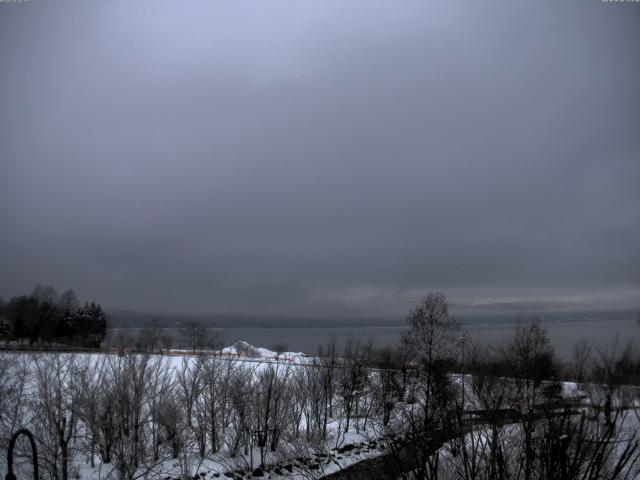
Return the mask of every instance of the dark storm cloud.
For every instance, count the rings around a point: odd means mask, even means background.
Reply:
[[[76,289],[81,297],[95,298],[110,306],[161,311],[273,313],[317,315],[382,315],[404,313],[426,289],[443,289],[460,306],[506,305],[631,306],[640,301],[640,106],[639,5],[595,1],[539,2],[305,2],[116,1],[34,2],[0,5],[0,107],[1,179],[0,292],[7,297],[42,282]]]

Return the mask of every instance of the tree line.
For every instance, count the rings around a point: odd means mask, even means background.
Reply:
[[[396,409],[397,418],[383,430],[394,434],[387,443],[388,454],[383,458],[396,478],[428,480],[443,479],[477,480],[634,479],[640,475],[640,445],[636,426],[640,416],[640,352],[632,343],[623,348],[595,349],[583,342],[576,344],[572,360],[565,363],[558,360],[550,343],[548,332],[538,318],[518,320],[509,338],[500,343],[491,345],[475,343],[460,334],[460,324],[449,314],[446,300],[443,294],[428,294],[407,317],[409,327],[401,342],[413,365],[411,386],[405,401],[410,407]]]
[[[173,465],[182,480],[195,479],[207,458],[225,458],[234,479],[248,463],[246,453],[253,447],[260,451],[260,463],[289,462],[304,477],[321,478],[332,454],[352,448],[353,434],[360,434],[380,450],[380,468],[370,472],[369,478],[408,478],[421,480],[454,479],[464,480],[625,479],[639,474],[640,453],[635,429],[626,428],[623,416],[637,417],[640,400],[640,353],[633,347],[599,352],[584,344],[577,344],[573,360],[563,365],[555,356],[545,327],[536,319],[519,322],[502,345],[479,345],[462,336],[459,322],[450,314],[443,294],[429,294],[409,313],[400,348],[373,349],[372,344],[349,338],[340,351],[334,342],[323,346],[304,368],[275,363],[255,364],[212,355],[171,357],[155,354],[161,346],[149,328],[137,352],[95,355],[0,352],[0,449],[5,448],[12,432],[24,424],[35,432],[41,457],[41,470],[44,480],[66,480],[77,475],[80,464],[100,465],[103,477],[131,480],[143,477],[164,478],[163,465]],[[201,330],[189,324],[184,331],[196,352]],[[302,461],[320,452],[326,460]],[[572,384],[559,382],[572,377]]]
[[[98,348],[107,333],[107,318],[100,305],[93,302],[88,302],[81,306],[73,290],[69,289],[60,294],[52,287],[37,285],[31,294],[15,296],[4,302],[0,297],[0,340],[11,341],[21,344],[27,341],[30,346],[59,344]]]

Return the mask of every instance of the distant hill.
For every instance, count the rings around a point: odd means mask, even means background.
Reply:
[[[366,327],[399,326],[405,325],[404,315],[393,318],[336,318],[246,315],[236,314],[171,314],[149,313],[125,310],[108,310],[109,323],[112,327],[121,328],[139,328],[150,325],[166,328],[173,328],[182,326],[185,321],[193,321],[210,328],[249,327],[278,328],[326,327]],[[512,324],[520,318],[538,317],[545,323],[615,319],[636,319],[636,312],[628,310],[618,310],[616,311],[599,311],[573,312],[563,311],[529,312],[465,312],[453,313],[465,324]]]
[[[153,325],[165,328],[180,327],[186,321],[194,321],[206,327],[264,327],[282,328],[293,327],[348,327],[371,326],[391,326],[404,325],[405,319],[401,318],[392,319],[384,318],[337,318],[330,319],[317,317],[313,318],[278,316],[243,315],[229,314],[206,314],[198,315],[160,314],[121,310],[108,310],[110,326],[120,328],[138,328],[148,325]]]

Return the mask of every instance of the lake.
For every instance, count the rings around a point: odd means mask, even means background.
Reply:
[[[275,344],[285,344],[288,350],[312,353],[316,351],[319,345],[325,344],[334,338],[341,344],[350,336],[364,341],[371,340],[375,346],[397,345],[401,334],[406,328],[402,326],[381,327],[377,326],[330,328],[316,327],[294,328],[267,328],[253,327],[224,329],[228,344],[237,340],[244,340],[252,344],[269,348]],[[618,348],[630,341],[640,342],[640,325],[633,319],[614,319],[603,319],[543,322],[548,329],[551,343],[559,357],[566,359],[570,358],[574,344],[581,340],[585,340],[598,348],[613,348],[617,341]],[[485,324],[471,323],[462,325],[469,339],[487,343],[497,343],[503,341],[511,335],[515,327],[515,323]]]
[[[255,326],[229,327],[223,328],[226,344],[230,344],[238,340],[244,340],[253,345],[269,348],[277,344],[284,345],[290,351],[299,351],[314,354],[320,345],[326,344],[334,338],[340,347],[350,337],[364,341],[371,340],[375,346],[388,346],[397,345],[400,337],[405,328],[403,324],[396,322],[388,326],[372,325],[342,327],[334,325],[330,327],[315,326],[285,327],[272,326],[268,327]],[[543,323],[548,330],[551,342],[559,357],[567,359],[571,356],[573,345],[582,340],[589,342],[596,348],[612,348],[617,344],[618,348],[630,342],[640,342],[640,326],[634,313],[626,312],[618,313],[600,312],[587,314],[565,313],[546,314],[541,316]],[[486,343],[500,343],[510,336],[515,328],[514,315],[494,315],[461,317],[463,329],[469,339]],[[114,329],[114,333],[125,330],[128,336],[137,336],[137,329]],[[179,337],[177,329],[164,329],[175,337],[177,344]]]

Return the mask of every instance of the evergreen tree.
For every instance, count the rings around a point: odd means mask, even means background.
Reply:
[[[0,316],[0,340],[8,340],[12,338],[13,332],[13,328],[11,323],[9,319],[3,316]]]
[[[31,344],[37,342],[51,343],[56,342],[77,344],[87,346],[99,346],[106,334],[107,326],[107,319],[100,305],[93,302],[87,303],[80,309],[74,290],[69,289],[59,296],[53,287],[38,285],[31,294],[13,297],[6,303],[0,303],[0,318],[4,319],[0,329],[0,338],[7,338],[12,337],[21,341],[28,339]]]

